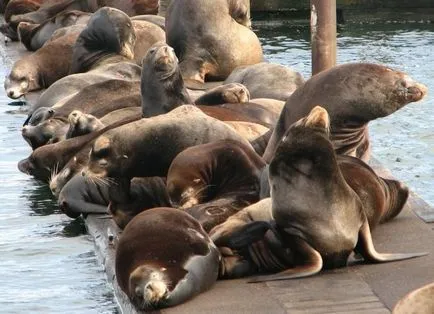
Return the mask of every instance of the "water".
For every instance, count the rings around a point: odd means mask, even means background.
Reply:
[[[118,312],[111,288],[107,284],[102,268],[95,257],[92,239],[87,235],[82,221],[69,219],[58,211],[46,185],[18,171],[16,166],[19,160],[28,156],[31,150],[20,136],[20,130],[25,117],[23,113],[9,112],[18,108],[5,105],[10,101],[1,89],[0,100],[0,233],[0,285],[2,289],[0,299],[0,313],[113,313]],[[433,98],[429,97],[422,102],[410,105],[389,117],[371,123],[370,128],[373,150],[373,154],[391,170],[395,176],[404,181],[427,201],[434,205],[434,191],[432,184],[434,161],[433,141],[434,115],[429,111],[433,104]],[[402,24],[366,25],[348,25],[340,31],[338,41],[338,63],[357,61],[382,63],[409,73],[413,78],[425,84],[434,91],[434,53],[434,24]],[[311,65],[310,61],[309,32],[307,25],[295,25],[290,21],[259,21],[254,21],[254,26],[263,44],[266,57],[271,61],[290,66],[309,78]],[[0,85],[12,62],[3,56],[1,62]]]

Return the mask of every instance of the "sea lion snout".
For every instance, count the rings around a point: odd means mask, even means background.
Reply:
[[[329,130],[330,126],[330,119],[328,113],[324,108],[320,106],[317,106],[313,108],[309,114],[306,119],[305,125],[308,127],[316,127],[323,128],[327,130]]]

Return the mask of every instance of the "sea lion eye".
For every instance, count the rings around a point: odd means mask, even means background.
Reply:
[[[154,54],[156,52],[157,48],[155,46],[153,49],[152,47],[149,51],[150,54]]]

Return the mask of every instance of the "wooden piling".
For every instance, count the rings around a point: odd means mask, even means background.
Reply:
[[[336,0],[311,0],[311,18],[310,22],[311,28],[312,63],[312,75],[316,74],[320,72],[336,65]]]

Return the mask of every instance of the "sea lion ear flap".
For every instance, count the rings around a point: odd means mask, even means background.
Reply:
[[[263,221],[255,221],[244,226],[230,235],[227,242],[228,244],[227,246],[234,249],[240,249],[245,247],[264,238],[265,234],[268,230],[275,229],[269,222]]]
[[[308,116],[306,117],[305,124],[306,127],[313,127],[322,128],[326,130],[328,134],[329,132],[330,124],[330,120],[328,112],[323,107],[319,106],[315,106],[310,112]]]

